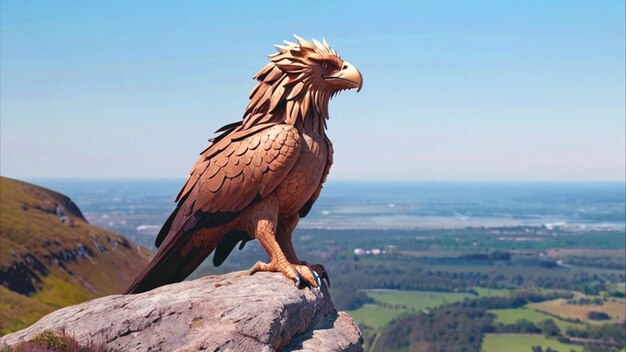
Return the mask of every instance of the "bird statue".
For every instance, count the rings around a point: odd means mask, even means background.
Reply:
[[[269,263],[258,261],[250,270],[250,274],[257,272],[279,272],[294,282],[297,287],[320,286],[324,279],[329,285],[328,275],[321,264],[312,265],[298,259],[292,244],[292,234],[301,217],[305,217],[319,196],[333,161],[333,147],[326,134],[329,100],[344,89],[361,89],[363,82],[361,74],[353,65],[343,59],[323,40],[310,42],[295,35],[298,44],[286,41],[284,45],[276,45],[278,52],[269,55],[271,61],[254,76],[258,82],[250,95],[250,100],[242,120],[220,128],[191,170],[187,181],[176,198],[177,206],[164,224],[156,239],[157,253],[129,287],[125,293],[141,293],[166,284],[182,281],[190,274],[214,251],[213,264],[218,267],[240,242],[240,250],[247,242],[256,238],[269,255]]]

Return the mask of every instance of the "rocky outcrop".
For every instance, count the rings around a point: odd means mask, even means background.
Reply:
[[[326,287],[298,289],[279,273],[260,273],[250,276],[245,273],[232,273],[226,275],[210,276],[195,280],[164,286],[145,293],[134,295],[112,295],[55,311],[28,328],[0,338],[0,347],[14,345],[27,340],[46,330],[64,331],[82,344],[102,344],[114,351],[283,351],[361,351],[362,340],[359,329],[348,314],[336,311]]]

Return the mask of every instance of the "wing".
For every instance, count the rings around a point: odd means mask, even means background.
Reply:
[[[295,127],[283,124],[256,126],[253,131],[236,131],[220,140],[203,152],[190,173],[189,179],[177,197],[179,204],[175,212],[168,221],[171,227],[167,231],[169,238],[172,234],[187,233],[199,228],[219,226],[231,220],[251,203],[268,195],[276,188],[289,172],[297,160],[300,152],[300,135]]]
[[[330,169],[333,163],[333,155],[334,153],[332,144],[328,137],[324,137],[327,147],[328,154],[327,157],[327,164],[326,162],[324,173],[318,187],[314,193],[311,197],[299,211],[300,218],[305,217],[309,212],[320,194],[324,184],[330,171]]]

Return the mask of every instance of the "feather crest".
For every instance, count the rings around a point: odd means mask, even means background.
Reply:
[[[270,55],[270,62],[253,77],[259,81],[249,96],[250,101],[245,113],[242,128],[247,129],[262,123],[287,123],[296,125],[309,118],[320,121],[313,123],[321,128],[325,128],[325,122],[321,122],[328,118],[328,101],[335,93],[325,91],[314,84],[316,75],[311,70],[311,65],[317,60],[326,58],[337,60],[341,60],[323,37],[321,42],[315,39],[310,42],[299,36],[294,35],[296,42],[284,41],[284,45],[275,45],[277,52]]]

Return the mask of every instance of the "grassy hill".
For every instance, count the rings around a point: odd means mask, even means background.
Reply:
[[[121,292],[148,261],[150,254],[148,250],[133,243],[118,234],[91,225],[86,221],[78,207],[66,196],[41,187],[0,176],[0,334],[5,334],[26,327],[53,310],[97,297]]]

